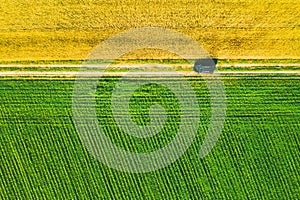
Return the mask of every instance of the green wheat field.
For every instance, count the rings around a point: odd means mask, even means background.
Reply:
[[[201,159],[197,156],[206,133],[211,110],[209,93],[202,77],[186,77],[195,91],[199,102],[201,121],[196,138],[186,153],[177,161],[165,168],[153,172],[136,174],[121,172],[110,168],[95,159],[83,146],[76,131],[72,117],[72,97],[74,80],[57,78],[52,80],[42,78],[38,80],[25,78],[1,79],[0,105],[1,115],[0,121],[1,161],[1,178],[0,193],[1,199],[167,199],[300,199],[299,183],[300,153],[299,149],[300,115],[299,93],[300,85],[299,76],[287,75],[232,75],[223,77],[227,98],[227,115],[223,131],[219,140],[209,155]],[[162,88],[146,85],[134,93],[131,100],[131,110],[135,121],[140,124],[147,123],[147,108],[154,103],[159,103],[165,106],[168,119],[160,134],[147,141],[125,136],[114,122],[110,106],[111,94],[118,77],[105,77],[98,83],[97,96],[97,114],[99,121],[105,127],[106,133],[115,144],[127,150],[138,152],[149,152],[160,148],[171,140],[177,130],[179,106],[174,95]]]

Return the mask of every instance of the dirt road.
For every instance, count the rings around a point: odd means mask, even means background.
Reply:
[[[171,71],[173,65],[164,65],[165,67],[158,68],[154,66],[153,71],[149,67],[146,71],[140,72],[129,72],[131,73],[123,72],[105,72],[105,74],[96,71],[90,72],[79,72],[72,70],[68,71],[68,68],[75,68],[79,70],[84,66],[81,65],[0,65],[0,77],[18,77],[23,76],[28,77],[75,77],[79,75],[82,76],[99,76],[103,75],[108,76],[176,76],[180,75],[187,76],[197,76],[201,74],[195,72],[186,70],[182,71]],[[236,71],[220,71],[216,70],[215,74],[219,75],[226,74],[295,74],[300,75],[300,63],[298,64],[218,64],[216,68],[229,67],[237,67],[241,68],[254,67],[266,67],[270,66],[289,67],[299,67],[299,70],[283,70],[279,71],[263,70],[255,70],[251,71],[248,69]],[[138,68],[142,65],[134,64],[128,65],[119,65],[114,69],[121,69],[122,67],[127,69],[134,68]],[[39,70],[22,70],[22,68],[36,68]],[[187,65],[182,68],[189,69],[192,67]],[[11,70],[11,68],[16,68],[18,69]],[[65,69],[61,71],[61,68],[65,68]],[[55,68],[58,69],[56,72]]]

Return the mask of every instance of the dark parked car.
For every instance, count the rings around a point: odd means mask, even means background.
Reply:
[[[216,65],[217,63],[217,59],[205,58],[197,60],[195,64],[194,63],[194,68],[192,69],[196,72],[201,73],[213,73]]]

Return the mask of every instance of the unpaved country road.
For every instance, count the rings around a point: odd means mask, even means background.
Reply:
[[[154,71],[151,71],[151,64],[147,65],[147,71],[143,72],[104,72],[106,73],[96,71],[90,72],[85,72],[68,71],[67,68],[78,68],[79,71],[84,65],[21,65],[15,64],[13,65],[0,65],[0,68],[4,68],[0,72],[0,77],[12,77],[16,76],[18,77],[22,76],[27,77],[74,77],[79,76],[84,77],[94,76],[92,77],[107,76],[176,76],[180,75],[187,76],[199,76],[200,74],[195,72],[184,70],[186,71],[177,71],[177,72],[169,70],[165,71],[163,70],[170,69],[177,65],[158,65],[163,67],[157,67],[153,64],[156,67],[153,67]],[[237,67],[241,68],[246,67],[266,67],[270,66],[289,67],[299,67],[299,70],[293,70],[271,71],[267,70],[239,71],[215,71],[215,75],[230,74],[295,74],[300,75],[300,63],[298,64],[218,64],[216,68],[229,67]],[[139,64],[123,64],[121,65],[117,65],[112,68],[119,69],[143,68],[143,65]],[[65,71],[27,71],[21,70],[23,68],[31,68],[44,69],[66,68]],[[191,65],[187,65],[183,67],[191,70]],[[10,70],[10,68],[20,68],[20,70],[14,70]],[[5,68],[8,70],[3,70]]]

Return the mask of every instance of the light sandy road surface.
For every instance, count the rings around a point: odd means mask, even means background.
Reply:
[[[78,68],[79,71],[84,65],[19,65],[0,65],[0,68],[6,68],[7,70],[0,71],[0,76],[5,77],[21,76],[40,77],[53,77],[51,76],[60,77],[66,77],[87,76],[85,77],[94,76],[151,76],[176,76],[180,75],[187,76],[198,76],[202,74],[191,71],[169,71],[176,65],[159,65],[163,67],[153,67],[153,71],[151,71],[151,67],[147,67],[147,70],[142,72],[129,72],[131,73],[123,72],[106,72],[104,73],[95,71],[91,72],[85,72],[68,71],[67,68]],[[300,75],[300,64],[220,64],[216,67],[237,67],[241,68],[246,67],[266,67],[270,66],[289,67],[299,67],[299,70],[284,70],[280,71],[262,70],[255,70],[251,71],[247,70],[243,71],[216,71],[213,73],[221,75],[224,74],[295,74]],[[124,64],[122,65],[118,65],[111,67],[117,69],[122,69],[139,68],[143,69],[143,65],[139,64]],[[65,71],[26,71],[21,70],[23,68],[34,68],[45,69],[66,68]],[[186,69],[191,69],[191,66],[187,65],[179,65]],[[9,68],[20,68],[20,70],[10,70]],[[152,64],[146,65],[148,66]]]

